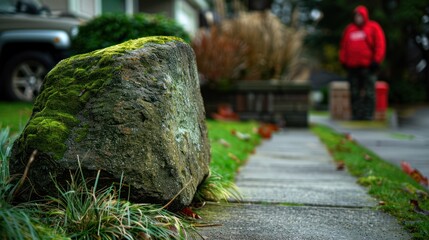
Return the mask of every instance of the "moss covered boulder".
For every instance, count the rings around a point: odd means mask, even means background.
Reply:
[[[29,168],[28,179],[21,193],[21,197],[32,197],[56,193],[52,179],[63,185],[80,165],[85,176],[90,180],[99,170],[101,175],[99,184],[110,186],[114,182],[120,182],[122,175],[124,184],[130,188],[130,197],[133,201],[166,204],[178,194],[171,206],[172,209],[178,209],[190,203],[198,186],[209,173],[210,150],[205,122],[205,115],[200,91],[194,54],[189,45],[174,37],[151,37],[133,40],[111,47],[63,60],[47,75],[41,93],[36,100],[32,116],[19,139],[15,142],[11,159],[11,174],[23,174],[33,151],[37,149],[37,154]]]

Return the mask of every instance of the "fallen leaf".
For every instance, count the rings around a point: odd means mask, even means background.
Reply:
[[[353,139],[352,135],[349,133],[345,133],[345,138],[350,141],[354,140]]]
[[[336,170],[340,171],[345,169],[345,165],[344,161],[341,161],[337,162],[337,165]]]
[[[219,143],[226,148],[229,148],[231,146],[229,142],[224,139],[221,139],[220,138]]]
[[[365,153],[364,158],[366,161],[371,161],[372,159],[372,157],[370,155],[366,154]]]
[[[379,204],[381,206],[383,206],[387,204],[383,201],[379,201],[378,205]]]
[[[258,129],[259,128],[255,127],[253,129],[252,127],[252,132],[256,134],[258,133]]]
[[[277,124],[269,123],[271,124],[266,124],[268,128],[270,128],[272,132],[277,132],[281,129],[280,128]]]
[[[414,211],[417,213],[424,215],[429,216],[429,211],[427,210],[421,209],[419,205],[419,202],[417,200],[413,199],[411,199],[410,202],[410,204],[414,206]]]
[[[408,162],[402,161],[400,165],[401,165],[402,169],[405,173],[410,174],[413,170],[411,166]]]
[[[238,157],[233,154],[234,153],[229,152],[228,154],[228,158],[229,157],[233,160],[238,163],[242,162],[241,161]]]
[[[250,140],[251,136],[248,134],[237,131],[236,134],[237,138],[240,138],[238,139],[246,141]]]
[[[409,175],[415,180],[421,184],[422,185],[427,186],[425,187],[429,186],[429,182],[428,178],[422,175],[421,172],[416,169],[414,169]]]
[[[189,217],[195,219],[201,219],[201,217],[197,214],[189,207],[186,207],[179,212],[179,213],[187,217]]]
[[[422,175],[420,171],[416,169],[413,169],[409,163],[404,161],[402,161],[401,164],[403,171],[413,178],[413,179],[422,185],[426,186],[427,187],[429,186],[429,182],[428,178],[423,175]]]
[[[234,121],[240,120],[238,114],[234,112],[231,106],[227,104],[221,104],[219,105],[216,113],[212,113],[212,117],[217,120]]]
[[[268,126],[270,125],[266,125],[265,124],[261,125],[258,129],[258,134],[264,139],[270,139],[272,136],[272,131],[271,127]]]

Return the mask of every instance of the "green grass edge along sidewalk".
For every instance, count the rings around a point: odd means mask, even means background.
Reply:
[[[254,122],[237,122],[219,121],[207,120],[209,140],[210,138],[211,150],[210,176],[206,181],[202,183],[197,192],[195,198],[201,201],[227,201],[231,199],[237,200],[241,200],[241,195],[234,183],[236,174],[241,166],[246,163],[250,154],[254,152],[256,146],[260,143],[261,139],[259,134],[257,134],[258,123]]]
[[[208,127],[208,131],[211,147],[211,155],[212,157],[210,167],[211,171],[216,172],[224,177],[227,181],[234,181],[235,175],[239,169],[239,167],[246,163],[247,159],[254,151],[256,146],[260,143],[261,139],[257,133],[258,123],[254,122],[225,122],[208,120],[207,123]]]
[[[429,193],[427,189],[422,186],[409,176],[403,172],[400,168],[385,161],[369,150],[361,146],[348,135],[338,133],[328,127],[320,125],[311,125],[312,132],[316,134],[326,146],[328,150],[338,164],[344,164],[345,168],[354,176],[358,178],[358,183],[368,188],[369,194],[377,199],[380,203],[378,208],[396,217],[401,224],[413,235],[413,239],[429,239],[429,216],[419,212],[410,202],[410,200],[417,200],[421,209],[429,210]]]

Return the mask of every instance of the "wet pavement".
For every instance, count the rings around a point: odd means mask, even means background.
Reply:
[[[336,171],[336,166],[323,145],[308,129],[304,130],[286,129],[276,134],[272,139],[263,143],[250,158],[247,165],[243,167],[237,177],[237,184],[244,196],[244,200],[240,203],[232,203],[225,205],[211,204],[203,209],[200,214],[205,221],[219,226],[200,229],[201,234],[208,239],[306,239],[410,239],[409,235],[397,222],[393,217],[380,211],[376,210],[377,201],[368,195],[365,188],[357,185],[356,180],[345,171]]]

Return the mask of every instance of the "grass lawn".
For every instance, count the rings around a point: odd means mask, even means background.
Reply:
[[[415,239],[429,239],[429,216],[415,211],[413,205],[410,204],[410,200],[417,200],[421,208],[429,211],[429,191],[414,180],[397,167],[380,159],[377,155],[365,148],[359,145],[355,141],[348,139],[344,134],[339,134],[327,127],[318,125],[313,125],[312,130],[322,141],[327,147],[336,162],[343,162],[350,173],[358,178],[358,183],[364,186],[368,187],[368,193],[380,201],[379,208],[388,213],[398,218],[399,222],[408,230],[412,233]]]
[[[10,127],[11,132],[15,133],[22,129],[25,125],[31,115],[33,106],[32,103],[22,102],[0,102],[0,128]]]

